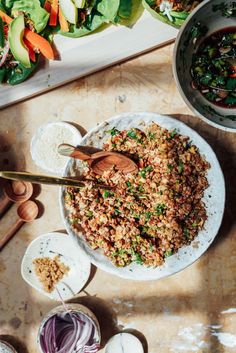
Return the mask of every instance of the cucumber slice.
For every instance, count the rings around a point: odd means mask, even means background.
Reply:
[[[80,9],[83,9],[84,8],[86,4],[86,0],[74,0],[75,6]]]
[[[63,14],[68,21],[68,22],[72,24],[76,24],[78,20],[78,10],[75,5],[73,1],[71,0],[59,0],[59,4],[61,8]]]
[[[189,13],[187,12],[182,11],[180,12],[174,11],[170,11],[170,15],[175,18],[178,18],[184,20],[188,17]]]

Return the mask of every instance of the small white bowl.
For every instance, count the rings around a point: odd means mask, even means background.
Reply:
[[[91,264],[88,258],[83,251],[74,246],[74,242],[71,237],[62,233],[49,233],[40,236],[30,243],[23,258],[21,266],[21,273],[24,280],[31,286],[46,296],[54,300],[60,301],[60,298],[56,289],[49,293],[44,290],[43,286],[35,272],[33,262],[37,258],[47,257],[52,258],[59,255],[61,262],[70,268],[69,272],[60,280],[56,286],[63,300],[67,300],[78,294],[85,285],[90,275],[91,268]]]
[[[109,340],[105,348],[105,353],[144,353],[144,351],[143,346],[138,338],[132,334],[126,332],[122,332],[115,335]]]
[[[7,353],[17,353],[17,352],[12,345],[11,346],[8,342],[1,340],[0,341],[0,352]]]
[[[63,172],[68,161],[68,157],[60,156],[57,151],[58,146],[63,143],[69,144],[75,146],[79,144],[82,138],[81,134],[77,128],[71,124],[66,122],[50,122],[40,126],[33,137],[31,141],[30,151],[33,160],[36,165],[45,171],[58,175],[62,175]],[[59,136],[54,142],[53,146],[50,146],[51,140],[49,131],[51,130],[51,133],[55,128],[63,129],[63,132],[69,134],[71,138],[65,136]],[[39,154],[39,150],[43,144],[45,144],[45,149],[44,153]],[[46,143],[42,137],[46,135]]]

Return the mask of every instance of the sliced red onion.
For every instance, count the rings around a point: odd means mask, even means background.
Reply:
[[[49,318],[44,325],[41,332],[40,337],[40,342],[41,348],[43,353],[96,353],[99,349],[100,346],[98,342],[97,335],[97,330],[95,325],[93,321],[87,316],[82,313],[78,312],[69,312],[61,314],[56,314]]]
[[[1,68],[4,64],[6,60],[10,49],[9,42],[7,41],[3,49],[1,61],[0,59],[0,66]]]

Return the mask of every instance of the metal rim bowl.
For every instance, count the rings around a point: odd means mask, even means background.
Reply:
[[[234,1],[228,0],[224,0],[224,7],[222,10],[222,0],[206,0],[195,9],[190,15],[180,30],[176,40],[173,58],[173,71],[175,80],[179,91],[184,101],[193,112],[208,124],[225,131],[236,133],[236,109],[220,107],[210,102],[197,90],[191,86],[192,79],[190,71],[191,67],[193,54],[204,39],[213,33],[224,28],[231,27],[236,27],[235,18],[230,16],[231,7]],[[207,27],[207,33],[203,36],[193,37],[193,31],[198,25],[201,28]],[[228,12],[228,17],[225,16]]]

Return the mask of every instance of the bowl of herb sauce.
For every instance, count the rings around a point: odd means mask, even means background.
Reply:
[[[227,131],[236,132],[236,2],[228,0],[224,1],[220,0],[206,0],[193,11],[180,31],[176,41],[174,53],[174,74],[177,85],[183,98],[192,111],[202,118],[206,122],[216,127]]]

